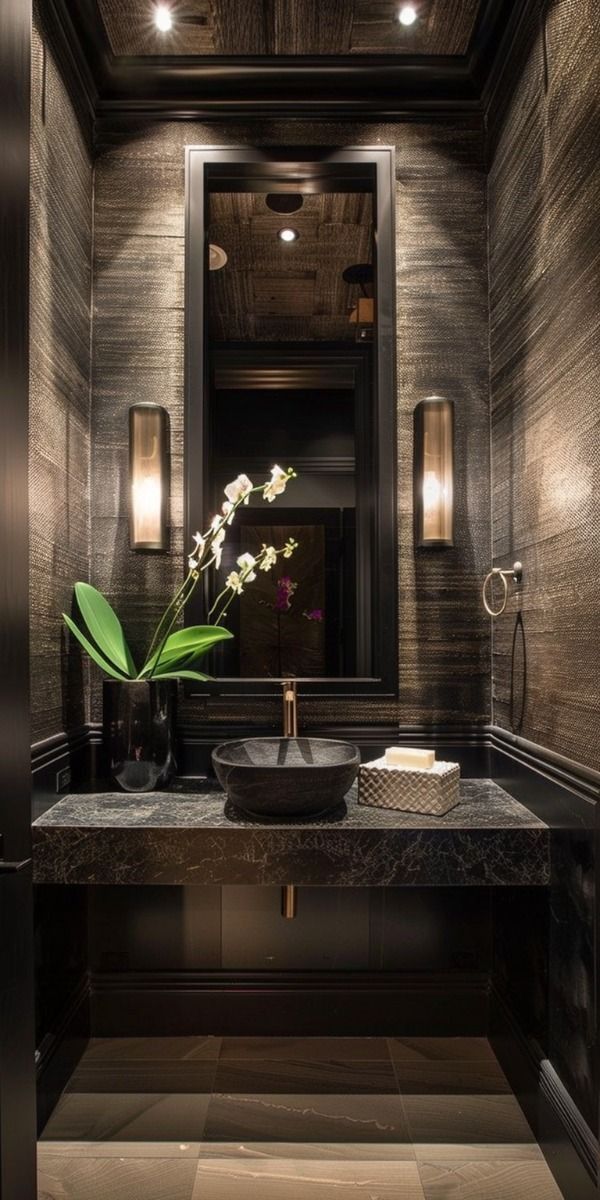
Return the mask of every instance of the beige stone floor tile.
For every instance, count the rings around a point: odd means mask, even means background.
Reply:
[[[70,1092],[63,1095],[44,1129],[42,1140],[103,1142],[110,1141],[129,1142],[176,1142],[183,1143],[199,1141],[202,1137],[210,1099],[209,1095],[173,1094],[79,1094]]]
[[[329,1095],[235,1094],[213,1096],[210,1101],[204,1135],[208,1141],[244,1141],[359,1142],[404,1142],[408,1140],[407,1124],[399,1095]]]
[[[447,1163],[461,1163],[480,1160],[493,1162],[497,1159],[515,1161],[545,1161],[541,1148],[535,1141],[527,1143],[492,1143],[462,1143],[458,1142],[414,1143],[413,1147],[417,1160]]]
[[[343,1161],[276,1159],[250,1162],[236,1157],[219,1159],[201,1159],[198,1166],[193,1200],[336,1200],[340,1197],[357,1198],[362,1196],[366,1200],[425,1200],[416,1163],[410,1162]]]
[[[193,1142],[141,1141],[58,1141],[46,1140],[37,1144],[39,1154],[59,1155],[70,1157],[154,1158],[173,1158],[198,1159],[201,1145],[199,1141]]]
[[[436,1159],[419,1159],[419,1169],[426,1200],[561,1200],[562,1195],[545,1161],[512,1160],[497,1158],[492,1161],[481,1159],[463,1162],[442,1160]]]
[[[394,1069],[401,1094],[457,1094],[500,1093],[509,1094],[511,1090],[506,1077],[495,1059],[481,1061],[473,1060],[461,1061],[445,1060],[421,1061],[394,1059]]]
[[[516,1099],[511,1095],[411,1095],[402,1096],[408,1123],[409,1135],[414,1142],[473,1143],[530,1143],[535,1141],[533,1134]]]
[[[312,1094],[367,1095],[398,1094],[398,1085],[392,1063],[389,1057],[382,1061],[360,1060],[323,1060],[302,1058],[294,1061],[278,1059],[223,1059],[218,1063],[212,1090],[216,1093],[273,1094]]]
[[[220,1059],[256,1059],[260,1060],[275,1059],[302,1061],[315,1060],[321,1062],[338,1061],[383,1060],[389,1057],[387,1040],[382,1037],[340,1037],[336,1038],[322,1037],[223,1037],[221,1049]]]
[[[79,1158],[53,1154],[41,1151],[38,1165],[38,1200],[191,1200],[196,1174],[197,1160],[160,1159],[148,1157],[141,1159],[118,1159],[110,1157]]]
[[[404,1038],[388,1038],[388,1047],[393,1060],[422,1062],[437,1061],[469,1061],[498,1062],[487,1038],[479,1037],[402,1037]]]
[[[84,1059],[80,1062],[69,1080],[66,1091],[75,1093],[180,1094],[210,1093],[214,1090],[217,1060],[140,1060],[92,1061]]]
[[[409,1141],[401,1142],[288,1142],[253,1141],[237,1142],[215,1142],[203,1141],[199,1147],[199,1158],[242,1158],[250,1162],[255,1161],[275,1159],[306,1159],[315,1161],[326,1160],[332,1161],[357,1159],[364,1162],[372,1160],[379,1161],[415,1161],[415,1149]]]
[[[207,1036],[181,1037],[111,1038],[94,1038],[90,1040],[83,1056],[83,1062],[149,1061],[217,1060],[223,1040],[219,1037]]]

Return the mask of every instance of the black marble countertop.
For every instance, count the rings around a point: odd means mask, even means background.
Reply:
[[[461,780],[461,803],[441,818],[358,805],[354,787],[341,807],[324,819],[261,822],[246,819],[230,807],[223,793],[201,780],[204,791],[189,791],[190,781],[167,792],[136,794],[102,792],[65,795],[33,824],[34,880],[38,883],[91,884],[188,884],[205,885],[252,884],[262,885],[415,886],[546,885],[549,881],[549,828],[490,779]]]

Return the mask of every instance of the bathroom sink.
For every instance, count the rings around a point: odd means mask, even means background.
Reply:
[[[347,742],[309,737],[259,737],[222,743],[212,752],[212,761],[218,780],[235,806],[249,815],[261,817],[299,818],[318,815],[339,805],[356,777],[360,761],[359,749]]]

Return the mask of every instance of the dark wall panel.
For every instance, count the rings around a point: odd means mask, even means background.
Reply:
[[[104,122],[99,138],[95,180],[94,321],[92,447],[92,580],[117,605],[132,644],[140,654],[161,607],[181,574],[183,559],[183,317],[184,153],[186,145],[395,144],[396,150],[398,390],[389,400],[398,412],[399,629],[400,643],[399,704],[327,702],[304,705],[304,718],[459,722],[489,720],[489,631],[479,599],[480,582],[489,567],[489,448],[485,178],[480,123],[476,121],[456,124],[347,125],[292,123],[168,123],[111,130]],[[412,540],[412,409],[419,399],[434,392],[451,396],[457,405],[457,536],[455,549],[414,554]],[[171,550],[168,556],[133,555],[127,546],[127,406],[139,400],[159,401],[170,410],[172,436]],[[213,702],[202,718],[232,719],[240,715],[239,703]],[[267,704],[253,707],[256,720],[279,712]],[[183,710],[185,721],[196,722],[199,711],[192,705]],[[99,691],[92,711],[100,717]]]
[[[536,8],[522,44],[527,51],[520,80],[503,114],[489,176],[491,359],[493,474],[493,541],[495,562],[503,566],[521,558],[525,575],[514,667],[512,650],[518,601],[511,602],[509,615],[493,624],[494,721],[589,767],[599,768],[600,644],[598,637],[598,580],[600,571],[600,227],[598,220],[600,188],[598,121],[600,98],[597,52],[600,41],[600,11],[594,1],[556,0]]]
[[[36,11],[33,35],[31,185],[31,237],[30,476],[31,668],[35,686],[32,691],[32,738],[34,742],[82,724],[86,717],[84,681],[88,672],[76,654],[66,661],[60,611],[70,611],[73,581],[88,578],[89,509],[90,317],[92,210],[91,131],[63,82],[40,16]]]

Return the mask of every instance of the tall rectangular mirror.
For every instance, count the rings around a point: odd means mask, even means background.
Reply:
[[[277,463],[298,473],[276,504],[252,503],[240,509],[225,543],[220,577],[225,578],[242,552],[256,553],[264,543],[281,545],[291,536],[299,543],[292,560],[280,561],[247,589],[228,613],[228,626],[236,636],[217,650],[209,667],[216,682],[194,689],[251,694],[271,689],[273,680],[294,676],[303,682],[304,693],[394,695],[396,687],[395,370],[393,193],[393,150],[374,149],[262,151],[191,148],[187,162],[186,293],[186,531],[189,537],[220,509],[225,485],[242,471],[258,482]],[[208,577],[187,609],[189,624],[205,623],[220,581]]]

